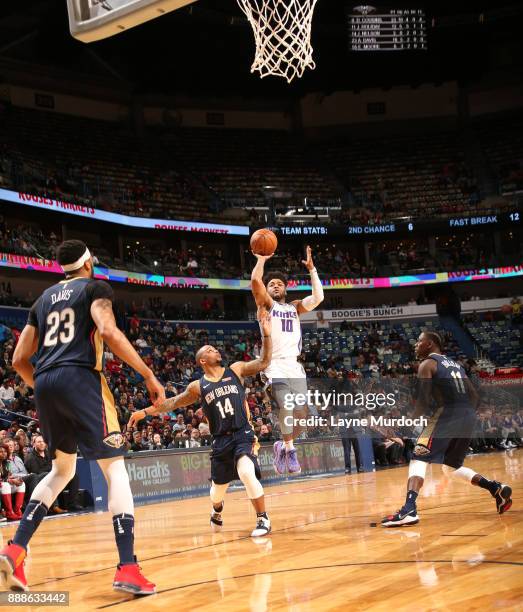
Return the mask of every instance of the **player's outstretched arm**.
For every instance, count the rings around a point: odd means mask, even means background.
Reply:
[[[262,307],[258,309],[258,322],[259,320],[262,336],[262,347],[260,356],[258,359],[248,362],[240,361],[232,364],[231,369],[241,378],[252,376],[265,369],[269,366],[272,356],[272,339],[271,335],[272,327],[270,311]]]
[[[36,351],[38,347],[38,331],[36,327],[28,324],[24,328],[20,336],[13,355],[12,365],[17,372],[28,386],[34,389],[34,369],[30,359]]]
[[[259,307],[272,308],[273,302],[272,298],[269,295],[263,282],[263,278],[265,261],[271,258],[273,255],[265,256],[252,253],[257,258],[257,262],[251,274],[251,290],[257,306]]]
[[[133,412],[127,426],[129,430],[138,422],[144,419],[148,416],[154,416],[166,412],[191,405],[199,400],[201,396],[200,385],[198,380],[190,383],[186,389],[181,393],[174,397],[165,399],[152,406]]]
[[[306,247],[307,260],[302,260],[302,262],[307,268],[310,274],[312,290],[312,294],[301,300],[292,301],[292,303],[296,308],[299,315],[313,310],[324,300],[324,294],[322,285],[312,259],[312,250],[310,246]]]
[[[135,370],[143,377],[151,399],[154,403],[165,400],[165,391],[163,387],[154,375],[152,371],[143,361],[132,345],[123,333],[117,326],[113,312],[111,300],[104,298],[100,298],[92,301],[90,312],[103,340],[109,347],[113,353]]]

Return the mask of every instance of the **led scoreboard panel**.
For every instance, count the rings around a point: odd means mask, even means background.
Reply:
[[[352,51],[414,51],[427,49],[427,30],[425,11],[419,8],[397,9],[381,9],[368,5],[361,5],[353,8],[349,15],[350,47]]]

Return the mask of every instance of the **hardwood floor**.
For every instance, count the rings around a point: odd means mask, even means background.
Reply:
[[[158,594],[141,600],[112,591],[112,580],[117,560],[111,520],[108,513],[46,519],[32,542],[26,570],[32,590],[68,590],[73,610],[111,609],[124,611],[165,609],[184,610],[294,610],[523,610],[523,512],[519,501],[523,496],[523,450],[470,457],[465,464],[486,476],[512,484],[514,505],[503,517],[496,514],[494,501],[485,490],[445,479],[438,465],[429,468],[426,484],[419,497],[420,524],[398,529],[382,529],[379,524],[382,516],[401,507],[405,493],[407,468],[341,477],[293,481],[266,489],[267,505],[273,526],[273,535],[256,542],[249,536],[256,518],[243,490],[227,494],[222,533],[211,533],[208,521],[210,503],[207,497],[138,507],[136,511],[136,549],[145,575],[158,585]],[[0,529],[4,544],[13,534],[13,524]]]

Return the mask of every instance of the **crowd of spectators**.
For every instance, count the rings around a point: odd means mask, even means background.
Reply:
[[[1,499],[0,522],[7,520],[19,520],[22,516],[22,511],[38,483],[51,471],[52,462],[45,439],[40,433],[34,409],[29,409],[26,413],[32,413],[35,420],[27,420],[21,411],[19,415],[13,414],[16,409],[20,410],[24,404],[19,401],[22,393],[28,402],[33,403],[32,390],[20,390],[21,383],[16,384],[16,390],[4,381],[2,388],[3,392],[2,407],[0,411],[0,421],[5,428],[0,429],[0,483]],[[50,508],[48,514],[58,514],[81,511],[85,508],[81,503],[78,477],[76,474]],[[13,393],[5,392],[12,389]]]
[[[457,271],[516,264],[523,258],[523,252],[495,253],[492,237],[479,234],[468,234],[459,236],[435,237],[434,250],[430,252],[427,239],[393,240],[372,243],[367,255],[362,242],[349,245],[318,243],[312,245],[315,263],[321,276],[330,276],[335,272],[336,276],[344,278],[367,278],[381,276],[390,276],[416,272]],[[132,271],[174,276],[208,278],[250,278],[252,257],[246,247],[243,266],[240,261],[238,250],[233,248],[235,255],[224,248],[202,244],[192,247],[167,247],[161,241],[125,240],[123,259],[111,253],[103,246],[93,246],[92,250],[99,265]],[[61,237],[60,231],[27,224],[8,226],[0,216],[0,252],[50,259],[54,259]],[[283,245],[276,253],[269,265],[273,268],[284,270],[290,279],[306,276],[306,271],[301,261],[303,257],[303,247]]]

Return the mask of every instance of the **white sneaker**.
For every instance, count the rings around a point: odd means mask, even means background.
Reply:
[[[251,537],[262,537],[268,535],[271,531],[271,523],[269,518],[265,518],[261,516],[258,517],[256,527],[251,534]]]

